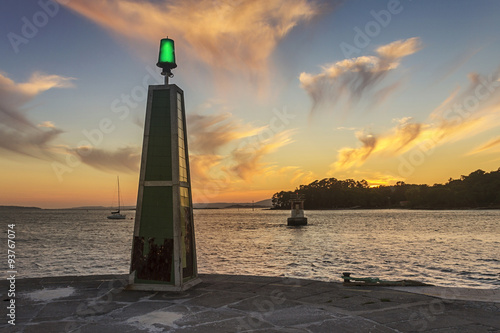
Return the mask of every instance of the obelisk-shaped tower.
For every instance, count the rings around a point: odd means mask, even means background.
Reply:
[[[176,84],[168,84],[168,78],[173,76],[171,70],[177,66],[175,62],[174,41],[167,38],[161,40],[159,59],[157,65],[163,69],[162,73],[165,77],[165,85],[149,85],[139,184],[132,252],[130,284],[128,288],[136,290],[170,290],[175,291],[184,290],[198,283],[194,226],[185,114],[184,93]]]

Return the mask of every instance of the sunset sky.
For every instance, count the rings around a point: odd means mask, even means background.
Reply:
[[[136,205],[147,86],[164,82],[156,65],[159,40],[167,36],[175,40],[178,68],[172,81],[185,91],[194,202],[251,202],[270,198],[276,191],[292,189],[325,177],[365,179],[373,186],[402,182],[424,184],[442,183],[480,169],[491,171],[500,168],[500,1],[403,1],[223,0],[148,0],[67,0],[56,2],[45,0],[7,0],[0,3],[1,50],[0,59],[0,204],[59,208],[93,205],[109,206],[115,202],[116,176],[120,176],[123,205]]]

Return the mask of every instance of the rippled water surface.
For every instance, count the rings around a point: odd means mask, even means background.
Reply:
[[[370,276],[389,280],[400,279],[414,279],[438,285],[483,288],[500,288],[500,211],[421,211],[399,210],[364,210],[308,211],[309,225],[304,227],[286,227],[287,211],[229,209],[225,210],[195,210],[195,225],[199,272],[277,276],[288,276],[329,281],[342,281],[339,277],[343,271],[353,272],[352,276]],[[107,220],[107,211],[40,210],[36,211],[2,212],[5,228],[8,223],[16,223],[16,249],[18,278],[63,275],[116,274],[128,273],[129,268],[134,212],[129,210],[127,220]],[[3,272],[7,270],[5,260],[0,265]]]

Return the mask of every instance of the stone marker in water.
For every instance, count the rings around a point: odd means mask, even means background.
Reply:
[[[307,219],[304,215],[304,203],[305,199],[297,194],[295,198],[291,198],[290,200],[291,206],[291,215],[292,216],[287,219],[287,225],[290,226],[298,226],[307,225]]]

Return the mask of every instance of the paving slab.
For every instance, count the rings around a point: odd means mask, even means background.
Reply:
[[[495,302],[500,303],[500,289],[483,289],[461,288],[452,287],[430,286],[422,286],[420,287],[390,287],[390,289],[419,294],[447,299],[456,300],[478,301],[485,302]]]
[[[131,291],[125,289],[128,279],[128,275],[117,275],[69,277],[54,277],[18,280],[16,286],[16,326],[7,323],[8,281],[0,281],[0,295],[4,304],[1,313],[0,332],[28,333],[33,332],[113,333],[144,332],[165,332],[169,333],[192,332],[214,333],[233,332],[288,332],[292,333],[351,332],[434,332],[438,333],[457,332],[500,332],[500,290],[424,287],[344,287],[341,283],[323,282],[292,278],[210,274],[200,276],[203,282],[186,291],[181,292]]]
[[[228,305],[228,307],[239,310],[247,312],[253,312],[266,313],[281,309],[294,307],[303,304],[299,302],[279,297],[260,296],[256,295],[256,296],[244,299],[238,302]]]
[[[322,333],[340,332],[345,333],[356,333],[360,332],[381,333],[392,333],[397,332],[393,329],[385,326],[376,322],[365,320],[361,318],[357,317],[346,317],[337,319],[325,321],[321,323],[315,324],[308,327],[309,332]]]
[[[69,327],[71,323],[61,321],[57,322],[40,322],[35,324],[24,326],[20,326],[17,328],[4,328],[6,332],[17,332],[30,333],[53,332],[66,332]]]
[[[180,327],[184,326],[189,327],[216,322],[224,321],[229,319],[233,319],[243,317],[244,315],[238,311],[234,311],[226,309],[218,309],[214,310],[210,309],[196,312],[192,312],[183,316],[179,319],[175,321],[175,324]]]

